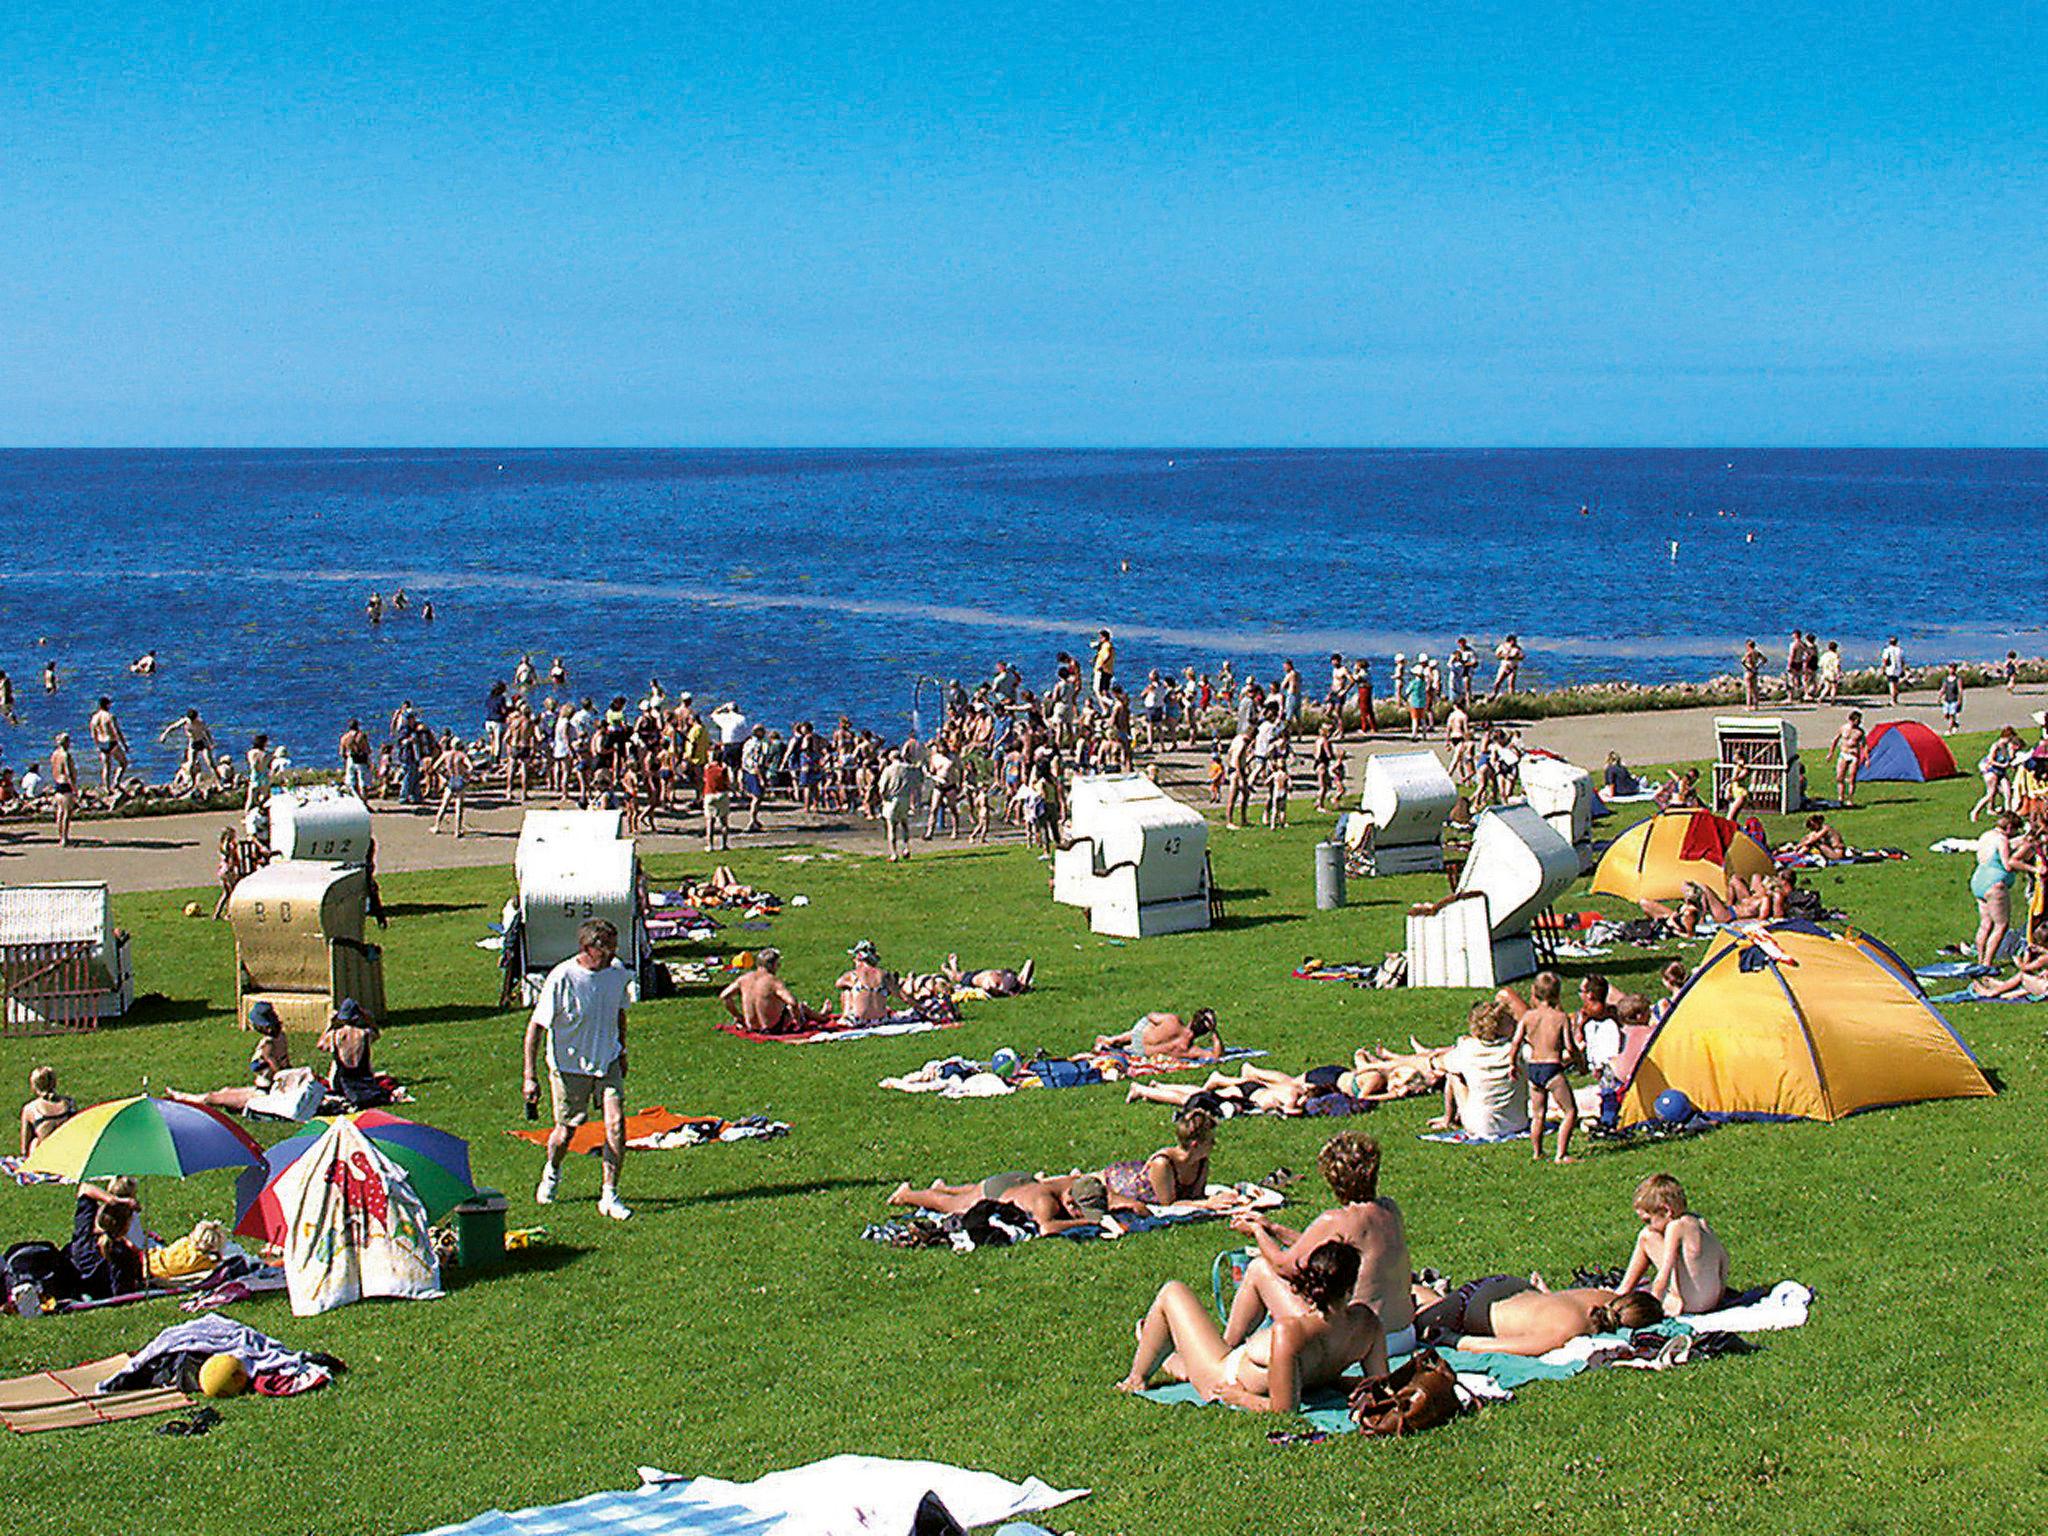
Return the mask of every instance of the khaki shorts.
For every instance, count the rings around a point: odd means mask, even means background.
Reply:
[[[616,1103],[623,1107],[623,1071],[616,1060],[603,1075],[549,1072],[555,1127],[572,1130],[588,1121],[593,1098],[598,1100],[601,1114],[607,1104]]]

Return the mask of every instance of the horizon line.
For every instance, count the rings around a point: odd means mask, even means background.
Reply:
[[[1375,453],[1774,452],[2048,452],[2048,440],[2036,443],[1897,443],[1875,442],[1746,443],[1449,443],[1403,442],[1331,444],[1271,443],[1047,442],[1015,443],[816,442],[812,443],[716,443],[590,442],[586,443],[424,442],[75,443],[0,444],[0,453],[302,452],[309,453],[503,452],[507,453],[622,452],[684,453],[691,452],[766,453],[1015,453],[1048,452],[1105,453]]]

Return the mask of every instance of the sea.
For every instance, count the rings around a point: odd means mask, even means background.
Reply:
[[[944,679],[978,679],[1007,658],[1037,687],[1061,648],[1081,655],[1098,627],[1115,631],[1124,678],[1153,666],[1272,674],[1291,657],[1317,694],[1332,650],[1379,659],[1520,634],[1534,687],[1610,679],[1695,680],[1728,671],[1750,635],[1779,657],[1791,627],[1811,628],[1862,664],[1895,632],[1915,663],[2044,650],[2036,543],[2048,502],[2048,451],[1545,450],[1220,451],[1169,448],[1086,451],[165,450],[0,452],[0,664],[15,680],[21,724],[0,724],[0,752],[13,764],[45,753],[54,730],[81,732],[98,694],[110,694],[136,746],[195,704],[237,754],[260,729],[302,763],[325,763],[351,715],[375,732],[402,699],[461,735],[479,731],[487,687],[530,654],[542,673],[560,655],[576,696],[640,698],[651,680],[778,724],[839,716],[894,734],[932,721]],[[415,607],[370,625],[365,598],[402,587]],[[167,774],[175,751],[150,746],[138,766]],[[158,673],[138,678],[128,663],[152,649]],[[43,693],[44,664],[55,663],[59,692]]]

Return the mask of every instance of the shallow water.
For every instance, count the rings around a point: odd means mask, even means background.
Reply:
[[[392,451],[0,452],[0,522],[13,555],[0,581],[0,664],[14,675],[26,723],[3,738],[10,762],[41,751],[56,728],[81,732],[95,694],[110,692],[136,742],[194,702],[237,751],[260,728],[324,764],[348,715],[374,722],[409,697],[435,722],[474,731],[488,680],[509,675],[521,652],[566,658],[575,692],[640,694],[650,675],[779,721],[848,713],[891,730],[910,724],[918,677],[980,676],[1005,655],[1037,686],[1061,647],[1080,655],[1098,625],[1118,631],[1121,669],[1294,659],[1316,693],[1328,653],[1444,652],[1464,632],[1484,651],[1509,627],[1523,635],[1529,683],[1702,677],[1727,670],[1748,634],[1779,659],[1790,626],[1814,628],[1861,664],[1896,630],[1915,661],[2043,650],[2026,553],[2048,494],[2048,453],[2037,451],[1398,451],[684,452]],[[373,629],[361,613],[366,592],[401,585],[437,607],[433,625],[399,614]],[[160,675],[134,679],[126,663],[154,646]],[[46,702],[37,676],[55,659],[64,691]]]

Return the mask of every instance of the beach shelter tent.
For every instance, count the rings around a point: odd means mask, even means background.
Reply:
[[[1608,847],[1597,868],[1589,890],[1638,903],[1645,897],[1662,902],[1677,902],[1688,882],[1700,884],[1727,898],[1727,876],[1731,873],[1750,879],[1773,871],[1772,856],[1727,819],[1702,810],[1678,810],[1659,813],[1627,829]]]
[[[1923,782],[1957,776],[1957,767],[1949,747],[1935,731],[1919,721],[1886,721],[1874,726],[1868,738],[1859,777],[1865,781],[1892,781]]]
[[[1861,1110],[1924,1100],[1992,1095],[1994,1090],[1966,1046],[1928,1000],[1905,962],[1879,940],[1852,930],[1841,935],[1799,918],[1736,926],[1721,932],[1645,1047],[1621,1106],[1624,1125],[1652,1119],[1659,1096],[1671,1088],[1682,1092],[1696,1111],[1714,1118],[1835,1120]]]

